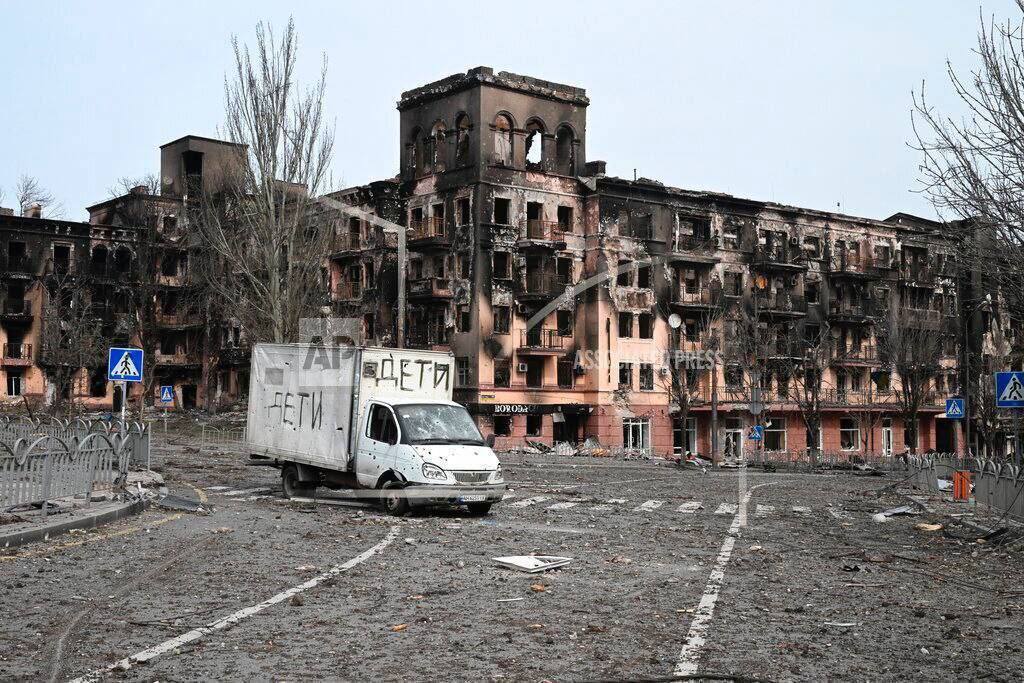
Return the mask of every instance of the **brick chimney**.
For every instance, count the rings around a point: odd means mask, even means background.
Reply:
[[[26,216],[32,218],[42,218],[42,212],[43,206],[39,203],[35,203],[28,208],[26,212]]]

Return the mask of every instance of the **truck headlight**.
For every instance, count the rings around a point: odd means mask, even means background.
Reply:
[[[422,466],[422,473],[425,479],[441,480],[442,481],[447,479],[447,474],[442,468],[430,463],[424,463]]]
[[[500,463],[499,463],[491,477],[492,483],[503,483],[503,476],[502,469]]]

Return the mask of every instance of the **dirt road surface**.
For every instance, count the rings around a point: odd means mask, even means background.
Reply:
[[[64,680],[331,679],[356,680],[632,680],[684,673],[732,674],[772,680],[984,678],[1016,680],[1024,676],[1024,589],[1021,554],[974,543],[977,533],[956,524],[930,533],[914,528],[929,515],[895,517],[880,525],[870,516],[903,500],[875,493],[892,478],[682,471],[654,463],[530,456],[504,460],[511,495],[487,517],[471,517],[463,510],[422,511],[403,518],[386,517],[374,508],[299,504],[282,499],[276,469],[244,467],[238,454],[164,446],[158,459],[173,494],[208,501],[216,511],[202,515],[156,508],[102,529],[23,547],[0,556],[0,679]],[[534,553],[573,557],[564,568],[535,576],[497,567],[491,557]]]

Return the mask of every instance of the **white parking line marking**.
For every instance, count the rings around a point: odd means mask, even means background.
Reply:
[[[749,488],[740,500],[738,511],[734,517],[715,562],[680,652],[678,662],[674,672],[676,676],[694,676],[697,672],[700,652],[705,642],[705,637],[714,613],[715,607],[724,578],[725,569],[730,559],[736,540],[736,535],[741,527],[746,526],[746,513],[748,504],[755,489],[772,484],[759,484]]]
[[[695,514],[699,510],[704,508],[701,502],[694,501],[681,504],[676,511],[681,513],[688,514]]]
[[[205,487],[205,490],[210,491],[221,491],[230,489],[230,487],[226,486],[212,486],[208,487]]]
[[[548,510],[562,510],[571,508],[579,504],[576,502],[560,502],[547,507]]]
[[[760,517],[767,516],[775,512],[775,506],[758,504],[756,507],[755,515]]]
[[[634,508],[633,512],[641,511],[645,512],[648,511],[652,511],[659,508],[663,505],[665,501],[659,500],[647,500],[638,507]]]
[[[809,514],[812,510],[808,507],[800,506],[792,506],[792,512],[800,514]]]
[[[623,504],[627,502],[627,499],[609,499],[605,502],[607,503],[615,505],[619,505]]]
[[[516,493],[507,492],[503,495],[502,499],[503,501],[515,497]]]
[[[723,503],[719,505],[714,514],[721,515],[736,514],[737,510],[737,504],[731,503]]]
[[[549,497],[541,496],[536,496],[534,497],[528,498],[512,503],[510,503],[508,507],[521,508],[536,504],[550,499]]]
[[[612,505],[604,504],[601,504],[590,507],[589,510],[594,511],[605,511],[610,510],[614,507]]]
[[[105,674],[117,670],[126,671],[136,664],[147,662],[166,653],[218,631],[228,628],[276,604],[284,601],[360,564],[386,548],[397,536],[400,527],[393,525],[385,538],[367,550],[342,564],[333,567],[325,573],[277,594],[258,604],[242,609],[208,624],[136,653],[104,668],[93,671],[75,679],[72,683],[81,683],[97,681]]]

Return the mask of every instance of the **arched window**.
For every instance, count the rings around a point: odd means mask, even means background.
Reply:
[[[527,166],[540,166],[543,162],[543,140],[544,128],[543,123],[537,120],[532,120],[527,123],[526,130],[525,151]]]
[[[574,134],[571,128],[567,124],[559,127],[556,133],[556,168],[557,172],[565,175],[571,175],[575,174],[574,143]]]
[[[466,165],[469,161],[470,133],[471,125],[468,115],[462,114],[456,119],[456,166]]]
[[[499,165],[508,166],[512,166],[512,123],[508,116],[500,113],[495,119],[493,124],[494,132],[494,162]]]
[[[114,268],[116,272],[121,274],[128,273],[131,268],[132,262],[132,253],[128,247],[122,246],[117,248],[114,255]]]
[[[428,150],[427,159],[431,166],[434,172],[444,171],[446,158],[446,152],[445,139],[447,132],[445,122],[439,121],[432,128],[430,137],[428,141]]]
[[[418,127],[413,129],[410,140],[407,146],[407,151],[408,157],[407,162],[410,173],[414,175],[418,173],[422,167],[421,144],[420,139],[421,131]]]
[[[97,275],[106,275],[106,270],[109,251],[105,245],[96,245],[91,252],[90,266],[92,274]]]

